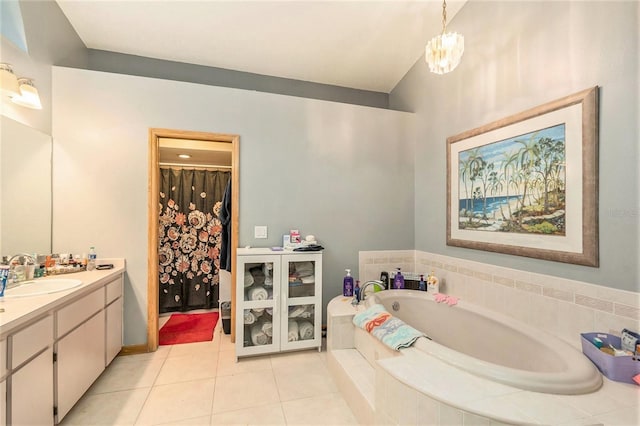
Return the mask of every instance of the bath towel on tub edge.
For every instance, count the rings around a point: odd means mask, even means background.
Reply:
[[[417,338],[422,337],[426,335],[408,325],[401,320],[392,316],[389,312],[387,312],[381,304],[375,304],[364,311],[355,315],[353,319],[354,324],[371,334],[387,346],[397,351],[410,346],[414,343]]]

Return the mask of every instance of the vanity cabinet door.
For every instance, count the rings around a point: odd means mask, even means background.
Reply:
[[[13,373],[11,377],[11,425],[54,425],[54,420],[53,410],[54,404],[53,389],[53,348],[49,348]]]
[[[102,310],[57,342],[57,395],[58,421],[62,420],[76,402],[80,399],[97,377],[101,374],[105,367],[105,311]]]
[[[7,411],[6,410],[6,383],[3,379],[1,382],[0,380],[0,426],[6,426],[7,422],[6,415]]]
[[[122,337],[123,298],[120,297],[106,308],[106,365],[109,365],[114,358],[118,355],[122,347]]]

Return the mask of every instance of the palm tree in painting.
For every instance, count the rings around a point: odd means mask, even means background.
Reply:
[[[465,195],[465,212],[469,213],[469,205],[470,201],[468,183],[467,179],[469,178],[470,168],[470,162],[468,156],[465,160],[460,155],[460,175],[464,185]]]
[[[552,139],[547,137],[539,139],[537,143],[538,147],[538,159],[536,172],[542,181],[543,207],[545,213],[549,213],[550,209],[549,197],[552,192],[552,187],[555,187],[556,201],[556,205],[558,202],[557,186],[560,173],[560,169],[564,163],[564,149],[565,145],[563,140]]]
[[[507,203],[508,212],[508,216],[511,220],[513,213],[511,208],[509,188],[513,185],[517,193],[518,186],[517,177],[517,166],[518,152],[506,152],[506,151],[502,153],[503,157],[503,170],[505,185],[505,192]]]
[[[522,219],[524,215],[525,204],[532,181],[532,175],[534,172],[536,164],[538,160],[539,150],[536,139],[537,133],[533,133],[528,141],[515,140],[515,142],[522,145],[518,152],[518,164],[523,177],[523,189],[521,201],[521,210],[518,216],[518,224],[522,226]]]

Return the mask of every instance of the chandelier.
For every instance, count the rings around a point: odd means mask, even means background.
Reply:
[[[446,0],[444,0],[442,8],[443,9],[442,16],[442,33],[431,39],[427,45],[425,59],[429,66],[430,71],[437,74],[444,74],[453,70],[458,66],[464,51],[464,37],[457,33],[446,33]]]

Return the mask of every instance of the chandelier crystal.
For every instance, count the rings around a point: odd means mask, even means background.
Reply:
[[[446,0],[443,0],[443,26],[441,34],[431,39],[426,47],[425,59],[429,66],[431,72],[438,74],[445,74],[455,69],[459,64],[464,51],[464,37],[456,32],[446,33]]]

